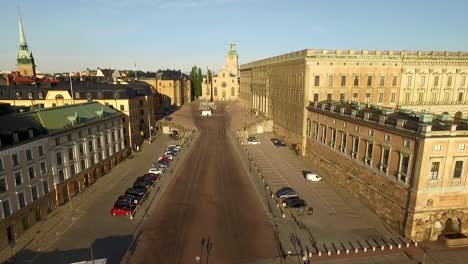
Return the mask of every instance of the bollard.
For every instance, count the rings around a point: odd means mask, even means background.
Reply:
[[[414,242],[414,246],[417,247],[418,246],[418,242]]]
[[[285,218],[285,214],[283,212],[282,217]]]
[[[337,255],[340,255],[340,250],[337,250]]]
[[[398,243],[398,249],[401,249],[401,245],[402,244]]]
[[[278,207],[280,207],[278,202],[276,202],[276,207],[280,208]]]
[[[349,254],[349,249],[346,249],[346,254]]]
[[[309,252],[308,256],[309,254],[309,258],[312,258],[313,255],[312,252]]]
[[[376,248],[374,245],[372,248],[372,249],[375,253]]]
[[[355,253],[358,253],[359,251],[359,249],[357,248],[355,248]]]
[[[367,248],[364,248],[363,251],[366,252],[367,252]]]
[[[393,249],[393,245],[390,245],[389,248],[391,251]]]
[[[319,257],[321,257],[322,252],[319,251],[318,254]]]
[[[406,246],[408,249],[410,244],[408,242],[407,241]]]
[[[330,256],[331,256],[331,251],[328,251],[327,255]]]
[[[383,244],[381,247],[381,251],[383,251],[385,247]]]

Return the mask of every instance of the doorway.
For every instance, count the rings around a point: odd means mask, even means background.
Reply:
[[[12,226],[8,226],[6,230],[7,232],[8,243],[11,244],[15,242],[14,227]]]

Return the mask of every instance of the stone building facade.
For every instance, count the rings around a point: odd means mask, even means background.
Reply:
[[[311,102],[330,100],[352,101],[389,107],[404,108],[437,113],[446,113],[456,115],[458,119],[468,116],[468,101],[465,96],[467,87],[466,76],[468,72],[468,52],[432,52],[345,50],[321,50],[307,49],[244,64],[240,68],[240,81],[239,102],[259,115],[272,119],[277,132],[292,142],[302,144],[302,154],[305,148],[305,108]]]
[[[238,55],[233,42],[231,42],[229,51],[226,57],[226,66],[215,75],[212,78],[212,84],[205,78],[202,84],[202,92],[201,99],[206,100],[211,100],[212,97],[214,101],[219,100],[237,100],[239,95],[239,83],[238,79],[239,75],[238,59]]]
[[[306,129],[307,148],[305,154],[319,167],[325,170],[333,178],[328,180],[347,189],[364,202],[392,227],[407,237],[418,241],[425,240],[436,240],[441,234],[456,233],[468,234],[468,172],[467,168],[468,156],[468,122],[453,122],[453,118],[448,115],[435,116],[422,112],[415,112],[403,109],[383,108],[379,106],[368,107],[363,104],[325,101],[314,103],[307,108]]]
[[[155,87],[162,108],[169,108],[172,106],[181,106],[187,103],[191,102],[191,83],[187,75],[183,74],[179,69],[179,71],[171,70],[167,70],[163,71],[158,71],[156,75]]]

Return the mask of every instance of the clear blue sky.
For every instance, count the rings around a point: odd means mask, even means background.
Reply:
[[[33,51],[38,69],[43,72],[67,72],[99,67],[106,68],[132,69],[135,61],[140,70],[156,70],[160,68],[174,68],[189,71],[192,65],[220,69],[224,64],[229,41],[236,41],[240,64],[267,57],[308,48],[348,49],[443,50],[468,51],[468,1],[464,0],[397,0],[393,1],[365,0],[332,0],[326,1],[308,0],[74,0],[2,0],[0,6],[0,23],[2,30],[0,41],[0,70],[15,70],[18,41],[18,28],[17,5],[19,1],[28,44]]]

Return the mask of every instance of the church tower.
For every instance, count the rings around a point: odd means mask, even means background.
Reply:
[[[29,49],[26,40],[23,28],[21,16],[19,16],[19,37],[20,43],[17,58],[17,68],[21,75],[27,77],[36,77],[36,66],[34,62],[34,58],[32,53]]]
[[[231,41],[229,45],[230,47],[226,60],[226,68],[230,73],[236,75],[234,76],[238,76],[238,55],[235,49],[235,43]]]

